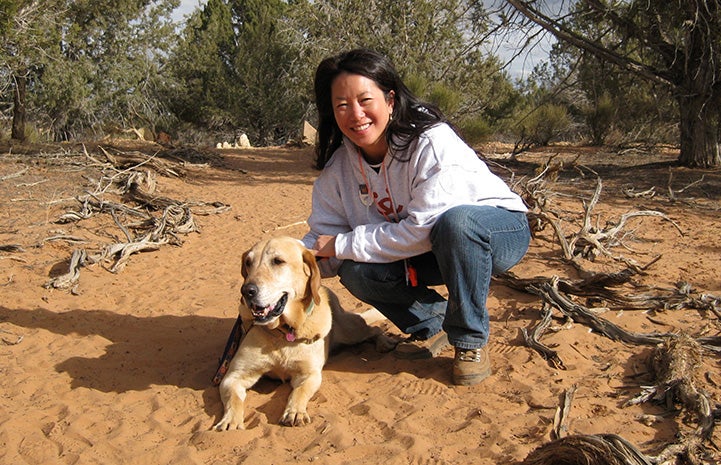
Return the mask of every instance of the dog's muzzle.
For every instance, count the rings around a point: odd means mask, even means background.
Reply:
[[[251,310],[254,321],[255,324],[262,325],[269,323],[278,317],[283,313],[286,304],[288,300],[288,294],[284,293],[281,297],[275,304],[262,307],[251,302],[250,299],[244,299],[247,307]]]

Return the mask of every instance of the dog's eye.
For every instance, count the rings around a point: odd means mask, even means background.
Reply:
[[[246,268],[251,266],[252,264],[252,258],[248,257],[245,260],[244,265]]]
[[[282,265],[286,262],[280,257],[274,257],[273,260],[273,264],[276,265]]]

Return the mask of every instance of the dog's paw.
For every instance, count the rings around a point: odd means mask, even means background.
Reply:
[[[243,420],[242,418],[239,418],[231,412],[226,412],[222,419],[218,423],[213,426],[213,429],[217,431],[223,431],[237,429],[244,429]]]
[[[375,338],[375,342],[376,350],[381,353],[385,353],[393,351],[396,347],[400,341],[400,338],[390,336],[384,333],[379,333]]]
[[[299,411],[287,409],[285,410],[279,424],[286,426],[302,426],[310,423],[311,419],[306,411]]]

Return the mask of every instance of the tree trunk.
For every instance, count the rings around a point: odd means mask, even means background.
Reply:
[[[714,90],[704,92],[700,89],[713,89],[713,85],[705,85],[693,81],[691,85],[683,86],[683,91],[679,92],[677,99],[680,113],[680,147],[679,164],[686,167],[699,168],[709,168],[721,166],[721,152],[719,144],[719,132],[721,120],[721,110],[716,103],[719,99]],[[696,79],[700,79],[700,75],[696,75]]]
[[[697,13],[700,17],[696,18],[695,27],[689,27],[686,36],[686,45],[685,58],[669,68],[676,70],[677,84],[675,89],[680,113],[680,153],[678,161],[682,166],[696,168],[709,168],[721,166],[721,155],[719,145],[719,132],[721,120],[721,94],[717,85],[718,65],[719,52],[715,45],[719,35],[712,35],[711,28],[700,26],[704,24],[718,24],[716,2],[709,2],[703,9],[691,2],[690,18]]]
[[[26,109],[26,94],[27,80],[26,75],[14,76],[15,88],[13,102],[13,118],[12,123],[11,138],[21,141],[25,141]]]
[[[681,106],[680,137],[680,154],[678,160],[680,165],[693,168],[711,168],[721,166],[721,155],[719,147],[719,123],[717,114],[704,116],[703,113],[718,113],[716,109],[706,109],[700,114],[692,109],[693,105],[689,105],[688,109]]]

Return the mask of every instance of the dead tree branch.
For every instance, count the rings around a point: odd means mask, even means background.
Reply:
[[[559,408],[554,428],[557,440],[533,452],[523,464],[561,463],[564,453],[577,457],[581,462],[570,461],[566,463],[675,465],[679,459],[691,464],[709,464],[707,444],[711,439],[715,423],[721,415],[702,388],[702,378],[699,374],[703,350],[721,353],[721,336],[686,336],[675,333],[638,333],[627,330],[602,317],[602,312],[609,309],[665,311],[683,309],[695,309],[721,317],[721,298],[708,294],[699,294],[687,283],[681,282],[672,288],[642,286],[633,280],[658,260],[658,255],[645,265],[612,250],[618,247],[634,252],[627,244],[632,235],[627,229],[632,220],[642,217],[659,218],[670,223],[682,237],[682,228],[664,213],[651,210],[630,211],[601,227],[594,211],[600,199],[603,183],[599,177],[591,199],[582,200],[583,210],[576,229],[567,227],[577,218],[559,210],[550,200],[555,194],[547,189],[546,179],[551,170],[546,167],[534,178],[520,186],[523,197],[530,209],[528,217],[535,235],[549,224],[561,249],[562,261],[572,266],[579,272],[581,279],[563,279],[557,276],[520,279],[510,273],[492,278],[515,289],[537,295],[542,303],[539,321],[530,329],[521,328],[525,344],[538,353],[554,368],[566,369],[558,352],[543,344],[541,340],[551,324],[554,308],[573,322],[587,326],[600,335],[625,344],[657,347],[654,362],[657,379],[653,386],[645,389],[626,405],[655,401],[680,405],[697,426],[692,431],[679,434],[679,442],[669,445],[656,457],[646,457],[620,438],[608,435],[566,437],[559,418],[563,409]],[[582,260],[593,261],[598,258],[605,258],[624,265],[624,270],[612,273],[587,272]],[[667,188],[672,202],[675,195],[700,182],[703,178],[680,190],[671,189],[672,174]],[[642,197],[655,195],[654,188],[641,193],[626,191],[627,196]],[[586,305],[579,303],[578,297],[585,299]],[[588,451],[581,450],[588,445]]]
[[[527,346],[539,353],[552,367],[566,371],[566,367],[556,351],[541,343],[540,340],[543,335],[550,325],[553,313],[552,308],[548,303],[544,302],[541,319],[535,327],[531,329],[530,333],[525,328],[521,328],[522,335]]]
[[[670,202],[675,202],[677,199],[676,195],[682,193],[686,190],[694,186],[703,182],[705,178],[705,175],[702,175],[701,178],[685,186],[680,189],[674,190],[672,186],[673,180],[673,171],[669,168],[669,177],[667,185],[667,189],[669,197]]]
[[[96,190],[78,198],[81,208],[77,211],[68,211],[57,220],[61,223],[75,222],[87,219],[97,214],[108,214],[122,233],[124,241],[106,245],[98,253],[90,254],[83,249],[74,250],[68,274],[51,279],[45,286],[59,288],[71,288],[78,283],[80,268],[86,265],[99,263],[108,266],[109,271],[116,273],[124,269],[131,255],[141,252],[158,250],[164,244],[182,245],[181,235],[186,235],[200,230],[193,216],[193,208],[198,208],[201,215],[226,212],[231,207],[220,202],[183,202],[154,194],[157,183],[151,170],[137,170],[142,166],[150,166],[166,174],[177,176],[179,171],[169,164],[141,154],[112,154],[102,149],[113,173],[104,176],[96,182]],[[110,191],[137,205],[133,206],[104,199]],[[122,170],[116,169],[116,164],[126,166],[129,159],[135,164]],[[129,216],[138,220],[131,223],[125,222]],[[152,212],[163,212],[159,215]]]
[[[562,397],[562,403],[557,409],[554,418],[554,424],[552,432],[552,439],[560,439],[568,435],[568,428],[570,420],[570,411],[577,387],[575,385],[565,391]]]
[[[603,305],[605,308],[629,310],[654,310],[659,311],[689,308],[712,312],[718,316],[721,298],[708,294],[698,294],[686,283],[678,283],[676,289],[669,289],[654,287],[642,287],[631,280],[639,274],[634,270],[628,268],[619,272],[611,273],[592,273],[582,279],[574,280],[557,277],[550,278],[545,276],[530,278],[520,278],[509,272],[492,278],[496,281],[517,290],[537,295],[536,289],[541,288],[545,283],[555,280],[559,291],[569,295],[586,298],[587,301]],[[642,289],[642,293],[634,293],[632,289]]]
[[[641,273],[661,257],[654,257],[649,263],[641,264],[631,258],[612,253],[611,249],[620,246],[632,250],[625,244],[631,234],[623,231],[630,220],[641,217],[656,217],[670,222],[683,237],[683,232],[679,225],[662,212],[650,210],[634,211],[623,214],[617,222],[608,221],[605,227],[594,225],[592,219],[594,209],[599,201],[603,186],[601,178],[597,178],[595,191],[588,202],[583,201],[583,215],[580,228],[577,232],[567,235],[563,228],[564,218],[558,211],[551,208],[545,178],[550,170],[544,169],[539,175],[519,187],[523,190],[523,198],[530,207],[529,221],[534,232],[541,231],[547,224],[551,226],[561,248],[563,259],[582,273],[587,273],[579,259],[593,261],[600,255],[621,263]]]
[[[656,380],[655,385],[645,389],[638,395],[625,403],[625,406],[638,404],[652,401],[671,406],[678,402],[682,409],[694,416],[697,426],[694,431],[682,433],[680,442],[669,446],[661,453],[659,463],[675,463],[678,456],[684,457],[691,463],[702,463],[707,452],[703,444],[712,437],[715,419],[711,401],[700,387],[704,384],[700,372],[702,356],[702,345],[688,335],[680,334],[667,338],[659,345],[654,354],[652,365]]]
[[[600,317],[585,307],[572,301],[571,299],[559,290],[558,285],[559,277],[553,277],[550,281],[542,283],[539,287],[530,289],[551,305],[557,308],[565,315],[571,318],[575,322],[586,325],[595,331],[615,341],[620,341],[632,344],[649,345],[655,345],[663,342],[664,337],[670,336],[670,334],[658,334],[660,333],[646,334],[636,333],[630,332]]]

